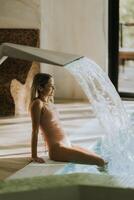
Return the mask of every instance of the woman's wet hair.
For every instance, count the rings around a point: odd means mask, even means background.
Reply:
[[[31,88],[31,98],[30,105],[32,102],[36,97],[39,93],[39,88],[43,88],[48,82],[52,77],[50,74],[44,73],[39,73],[35,75],[33,81]]]

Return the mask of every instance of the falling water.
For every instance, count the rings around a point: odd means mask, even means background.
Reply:
[[[131,128],[131,124],[122,102],[113,85],[107,75],[96,63],[86,57],[67,65],[66,69],[70,71],[78,81],[91,103],[96,114],[103,127],[105,128],[107,134],[103,137],[101,141],[98,141],[97,145],[96,145],[99,149],[99,153],[109,162],[108,166],[108,170],[109,174],[119,175],[120,174],[134,174],[134,139],[133,134]]]

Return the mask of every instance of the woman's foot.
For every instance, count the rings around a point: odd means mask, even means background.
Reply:
[[[107,161],[100,157],[98,160],[97,165],[100,167],[102,167],[106,165],[107,163],[108,165],[108,161]]]
[[[107,173],[108,171],[108,161],[105,161],[105,164],[101,166],[98,166],[97,168],[100,172],[104,172]]]

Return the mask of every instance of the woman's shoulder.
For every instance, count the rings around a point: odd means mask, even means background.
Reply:
[[[43,106],[43,102],[38,98],[35,98],[32,102],[31,104],[31,108],[35,108],[36,107],[41,108]]]

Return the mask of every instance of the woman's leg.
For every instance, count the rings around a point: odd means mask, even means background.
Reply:
[[[91,153],[91,151],[90,151],[87,149],[76,145],[72,145],[72,147],[76,149],[84,152],[85,153]],[[92,152],[94,154],[96,153],[94,153]]]
[[[105,162],[101,157],[94,153],[89,151],[84,151],[84,149],[80,149],[73,147],[66,147],[62,145],[57,145],[50,153],[49,151],[50,157],[50,159],[57,161],[67,162],[71,162],[83,164],[88,164],[101,166],[105,165]]]

